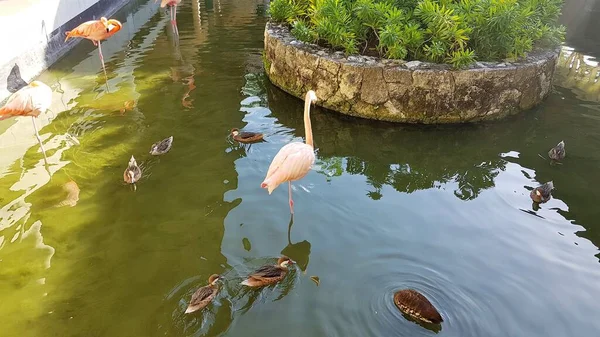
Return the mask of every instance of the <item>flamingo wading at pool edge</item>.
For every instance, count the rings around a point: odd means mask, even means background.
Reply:
[[[109,20],[103,17],[99,20],[93,20],[82,23],[74,29],[66,32],[66,37],[65,42],[70,38],[79,37],[86,38],[92,41],[96,45],[98,46],[99,53],[102,65],[105,75],[106,73],[104,61],[101,49],[101,41],[109,38],[121,29],[122,25],[118,20],[112,19]]]
[[[261,184],[261,188],[267,188],[270,195],[281,183],[288,181],[289,201],[291,215],[294,214],[292,196],[291,181],[296,181],[306,176],[315,160],[312,130],[310,118],[310,105],[317,100],[317,96],[312,89],[305,94],[304,120],[306,143],[298,142],[293,142],[282,147],[276,155],[271,163],[266,176],[264,180]]]

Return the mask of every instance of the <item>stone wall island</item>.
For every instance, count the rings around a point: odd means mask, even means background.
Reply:
[[[532,52],[523,60],[517,62],[491,63],[478,62],[467,69],[455,70],[450,66],[417,61],[408,62],[364,56],[345,56],[343,52],[335,52],[319,46],[298,41],[292,37],[287,27],[270,22],[266,24],[264,62],[267,75],[273,84],[296,97],[302,98],[307,90],[315,90],[319,99],[316,105],[348,115],[386,121],[427,124],[472,122],[486,120],[495,120],[536,106],[546,97],[550,90],[559,49]]]

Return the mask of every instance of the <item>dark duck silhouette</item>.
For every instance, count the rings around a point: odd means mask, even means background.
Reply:
[[[218,275],[214,274],[209,277],[208,281],[208,285],[204,286],[200,288],[195,291],[185,312],[186,314],[195,312],[204,308],[215,298],[219,291],[219,288],[217,282],[222,278]]]
[[[161,155],[166,153],[171,149],[173,140],[173,136],[170,137],[165,139],[159,142],[153,144],[149,153],[152,155]]]
[[[564,141],[559,142],[556,146],[549,150],[548,155],[552,160],[556,161],[560,161],[564,159],[566,154]]]
[[[246,131],[240,131],[239,129],[235,128],[231,130],[231,134],[234,140],[235,140],[242,143],[251,143],[259,141],[263,139],[263,135],[262,133],[258,133]]]
[[[551,197],[551,193],[554,188],[553,181],[551,181],[544,184],[533,189],[530,194],[531,199],[536,203],[544,203],[548,201]]]
[[[296,263],[289,258],[285,256],[281,256],[278,260],[276,265],[266,265],[261,267],[248,276],[249,277],[240,284],[251,287],[261,287],[277,283],[281,281],[286,275],[288,271],[288,264]]]
[[[394,300],[395,305],[404,313],[414,318],[423,322],[437,324],[441,323],[443,320],[437,309],[433,306],[427,298],[415,290],[411,289],[404,289],[395,293]]]

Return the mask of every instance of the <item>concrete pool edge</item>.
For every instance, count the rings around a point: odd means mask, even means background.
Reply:
[[[90,20],[98,19],[103,16],[110,17],[130,2],[126,0],[96,0],[93,4],[80,12],[75,12],[68,16],[68,20],[57,27],[49,33],[45,31],[46,22],[41,18],[38,26],[35,22],[27,15],[36,10],[29,5],[29,9],[24,7],[10,19],[17,21],[29,22],[27,25],[20,25],[19,30],[27,30],[24,35],[38,37],[38,40],[27,44],[27,49],[21,52],[17,51],[11,56],[9,60],[0,65],[0,78],[3,82],[0,88],[0,103],[12,94],[7,88],[12,86],[8,78],[15,65],[18,66],[22,79],[29,82],[38,76],[49,67],[61,58],[83,39],[71,39],[65,43],[65,32],[72,29],[81,23]],[[5,45],[4,52],[11,52],[11,48]],[[59,7],[64,0],[55,0]]]
[[[550,90],[560,48],[531,52],[524,61],[491,63],[478,62],[466,70],[454,70],[448,65],[414,61],[409,62],[364,56],[349,56],[312,44],[303,43],[292,37],[288,28],[268,21],[264,34],[264,58],[265,72],[274,85],[294,96],[301,98],[308,89],[315,90],[319,99],[316,104],[327,109],[355,117],[393,122],[427,124],[459,123],[497,120],[535,107],[545,99]]]

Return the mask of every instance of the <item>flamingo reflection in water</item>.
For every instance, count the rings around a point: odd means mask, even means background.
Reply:
[[[195,83],[195,69],[193,65],[185,61],[182,56],[179,45],[179,37],[174,34],[173,39],[175,50],[175,58],[180,65],[176,66],[170,67],[171,73],[171,79],[175,82],[181,81],[187,88],[182,97],[181,102],[182,105],[187,108],[192,108],[193,99],[190,99],[190,93],[196,88]]]
[[[50,106],[52,99],[52,90],[47,85],[40,81],[34,81],[23,87],[11,95],[4,106],[0,110],[0,120],[18,116],[31,116],[35,135],[38,141],[46,162],[47,164],[47,159],[45,150],[38,132],[35,120],[41,113],[45,113]]]

